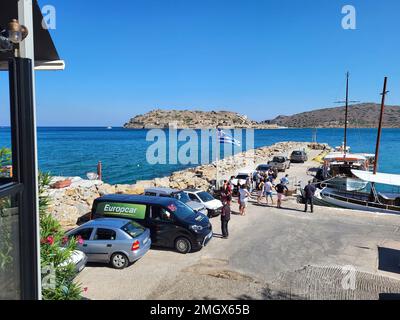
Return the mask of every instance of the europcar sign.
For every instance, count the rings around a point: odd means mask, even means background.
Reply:
[[[144,219],[146,210],[146,205],[136,204],[122,203],[102,202],[97,205],[96,213],[109,216],[121,216],[129,218]]]

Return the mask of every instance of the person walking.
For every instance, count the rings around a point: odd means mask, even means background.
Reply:
[[[313,197],[315,193],[316,189],[314,185],[313,186],[312,181],[309,181],[307,186],[304,189],[304,197],[305,207],[304,212],[307,212],[308,206],[310,203],[311,213],[313,213]]]
[[[268,177],[268,181],[269,179],[273,184],[274,178],[275,180],[274,175],[274,170],[273,172],[272,168],[270,168],[267,173]]]
[[[269,179],[265,182],[264,187],[264,194],[266,199],[266,203],[268,206],[268,198],[270,198],[272,206],[274,204],[272,192],[273,192],[273,186],[272,182]]]
[[[253,188],[252,187],[252,177],[249,175],[246,179],[246,186],[249,192],[251,193]]]
[[[285,176],[281,178],[280,182],[285,185],[287,185],[285,186],[289,185],[289,176],[287,173]]]
[[[281,183],[280,183],[274,187],[277,192],[277,208],[281,208],[282,201],[284,198],[284,193],[287,189],[288,190],[287,186]]]
[[[257,203],[260,204],[261,204],[261,200],[264,195],[265,191],[265,183],[263,178],[261,178],[259,183],[257,187],[258,192]]]
[[[221,199],[222,203],[226,203],[225,202],[230,206],[232,198],[232,190],[230,186],[230,185],[227,180],[224,180],[224,183],[221,189]]]
[[[241,185],[239,191],[239,197],[240,205],[239,207],[240,211],[240,215],[244,216],[245,215],[245,211],[248,204],[248,201],[251,196],[250,192],[247,190],[245,185]]]
[[[231,211],[230,204],[227,203],[229,202],[224,202],[223,205],[221,212],[221,226],[222,236],[225,240],[226,239],[229,237],[228,224],[230,219]]]

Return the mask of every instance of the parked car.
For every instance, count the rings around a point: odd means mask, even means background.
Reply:
[[[95,199],[92,208],[91,220],[103,217],[113,217],[132,220],[150,229],[152,244],[156,246],[174,248],[181,253],[187,253],[193,250],[200,249],[208,243],[212,237],[213,233],[211,224],[206,216],[202,214],[194,212],[190,207],[175,198],[116,194],[111,194]]]
[[[208,217],[214,217],[219,215],[223,206],[222,202],[219,200],[214,198],[210,193],[197,189],[187,189],[183,191],[188,195],[191,200],[202,204],[207,208],[208,213]]]
[[[290,168],[290,161],[287,157],[283,156],[274,156],[272,160],[267,163],[272,167],[273,171],[275,169],[279,171],[285,172],[286,170]]]
[[[74,250],[71,255],[71,257],[67,260],[63,262],[58,266],[63,267],[64,267],[71,263],[75,266],[75,272],[78,273],[82,271],[85,267],[88,260],[88,259],[85,253],[79,250]],[[65,248],[61,247],[61,250],[65,250]]]
[[[232,185],[233,183],[234,188],[233,193],[236,194],[238,193],[238,186],[241,185],[245,184],[249,176],[250,177],[253,179],[255,178],[256,172],[257,171],[251,170],[245,170],[241,171],[236,175],[234,179],[231,180]]]
[[[78,241],[78,248],[86,254],[89,262],[97,262],[110,263],[112,267],[119,269],[123,269],[146,254],[151,245],[150,230],[143,227],[137,223],[127,219],[105,218],[92,220],[66,233],[68,237],[78,237],[83,242]]]
[[[308,160],[308,157],[305,151],[301,150],[296,150],[291,153],[290,160],[292,163],[299,162],[303,163]]]
[[[190,207],[196,212],[201,213],[207,215],[207,211],[206,207],[202,204],[198,202],[194,201],[191,200],[187,194],[183,191],[176,189],[170,188],[158,187],[156,188],[150,188],[146,189],[145,188],[144,195],[149,196],[154,196],[169,197],[177,199],[182,202],[186,204]]]
[[[257,166],[256,171],[259,172],[264,173],[268,172],[269,169],[273,167],[272,166],[268,164],[261,164]]]

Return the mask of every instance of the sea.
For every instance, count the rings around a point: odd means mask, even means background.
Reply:
[[[49,172],[53,175],[68,176],[79,176],[85,179],[88,172],[96,172],[97,162],[102,161],[103,175],[103,180],[112,184],[131,184],[138,180],[146,180],[170,175],[172,172],[199,165],[202,152],[207,151],[198,147],[198,160],[187,163],[170,163],[167,149],[166,163],[149,163],[146,153],[158,140],[151,139],[149,130],[131,130],[115,127],[111,128],[101,127],[39,127],[37,131],[39,169],[44,172]],[[343,144],[343,129],[325,128],[327,129],[286,129],[254,130],[254,148],[266,146],[279,142],[286,141],[308,142],[315,140],[321,143],[326,143],[333,147]],[[400,174],[400,129],[383,129],[381,143],[379,165],[379,171],[383,172]],[[356,129],[350,128],[348,132],[348,144],[353,152],[375,153],[377,129]],[[0,131],[0,147],[11,147],[10,129],[4,126]],[[243,143],[240,148],[235,148],[234,152],[243,151],[253,145]],[[158,130],[158,137],[169,136],[169,130]],[[186,141],[180,141],[178,145],[178,149],[184,145]],[[158,150],[155,155],[162,151]]]

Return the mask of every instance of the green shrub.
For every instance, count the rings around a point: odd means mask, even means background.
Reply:
[[[75,276],[75,266],[71,263],[64,266],[60,264],[70,259],[72,253],[76,248],[76,239],[66,239],[59,222],[48,212],[49,199],[45,194],[45,188],[50,184],[51,176],[47,173],[39,173],[39,204],[40,226],[40,239],[41,257],[42,279],[42,297],[46,300],[74,300],[81,299],[82,290],[80,284],[75,283],[73,280]]]

